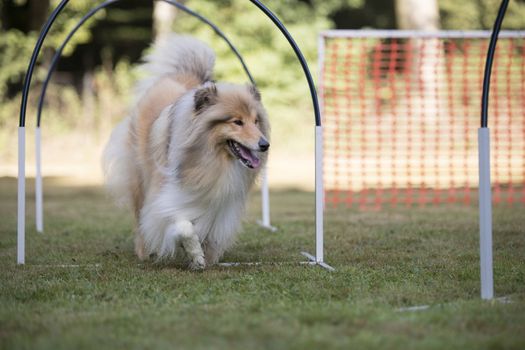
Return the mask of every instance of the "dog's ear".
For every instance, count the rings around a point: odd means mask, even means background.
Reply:
[[[218,95],[217,89],[216,85],[212,82],[208,82],[196,91],[194,95],[194,109],[197,114],[206,108],[216,103]]]
[[[259,91],[255,85],[249,84],[248,85],[248,89],[249,91],[256,100],[260,102],[261,100],[261,95]]]

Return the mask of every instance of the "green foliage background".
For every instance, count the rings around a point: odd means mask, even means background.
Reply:
[[[13,83],[22,81],[25,72],[33,49],[39,33],[34,32],[24,33],[16,28],[1,32],[0,39],[0,85],[0,102],[5,100],[6,86],[8,82]],[[47,58],[52,51],[61,44],[69,32],[78,22],[82,16],[93,7],[93,1],[87,0],[76,0],[69,3],[64,9],[61,14],[54,23],[52,30],[46,39],[40,58],[40,62]],[[71,54],[76,45],[90,41],[90,26],[99,19],[105,16],[104,12],[98,14],[90,21],[80,28],[65,49],[62,55],[66,56]],[[35,80],[42,77],[44,73],[44,69],[40,69]],[[18,0],[17,3],[23,5],[25,0]],[[55,6],[60,2],[55,0],[52,5]],[[5,4],[0,1],[0,10]]]
[[[214,22],[224,31],[244,57],[263,95],[263,99],[270,113],[273,125],[273,138],[280,141],[279,148],[291,152],[310,151],[311,144],[313,114],[309,94],[302,70],[293,52],[284,38],[268,19],[247,0],[186,0],[185,4]],[[103,64],[94,71],[94,100],[91,107],[87,110],[80,94],[73,87],[61,85],[51,86],[46,100],[48,104],[44,115],[46,127],[56,132],[70,132],[75,130],[96,135],[101,143],[112,125],[126,114],[133,82],[136,78],[135,63],[124,59],[114,63],[107,51],[101,50]],[[305,55],[314,76],[316,76],[317,36],[320,30],[335,28],[334,14],[344,10],[357,10],[372,6],[376,9],[393,0],[267,0],[263,2],[280,17],[294,37]],[[21,81],[37,36],[34,31],[26,34],[14,29],[0,33],[0,158],[13,153],[12,140],[19,110],[20,96],[6,96],[6,84]],[[442,29],[487,29],[491,27],[500,0],[482,0],[470,1],[438,0]],[[238,61],[223,41],[214,34],[212,30],[191,16],[178,12],[173,30],[195,36],[210,44],[217,52],[216,79],[243,82],[248,81]],[[102,1],[76,0],[70,2],[57,21],[45,43],[40,60],[41,64],[33,79],[33,87],[28,112],[28,124],[32,125],[38,85],[43,78],[52,53],[83,14]],[[511,1],[504,23],[504,29],[523,29],[525,25],[525,0]],[[90,42],[92,25],[114,12],[109,8],[101,12],[78,32],[63,55],[70,55],[77,44]],[[380,28],[385,26],[380,13],[367,27]],[[353,24],[350,19],[342,25],[351,29]],[[51,8],[58,4],[59,0],[51,0]],[[27,0],[16,0],[22,6]],[[130,30],[128,36],[138,35]],[[126,14],[113,9],[121,16]]]

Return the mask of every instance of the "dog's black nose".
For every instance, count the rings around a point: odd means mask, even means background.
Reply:
[[[267,151],[270,145],[266,139],[261,137],[258,143],[259,149],[260,151],[265,152]]]

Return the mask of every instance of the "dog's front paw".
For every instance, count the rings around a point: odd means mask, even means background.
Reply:
[[[206,264],[205,260],[203,256],[195,256],[190,263],[189,266],[190,269],[196,271],[204,270],[206,266]]]

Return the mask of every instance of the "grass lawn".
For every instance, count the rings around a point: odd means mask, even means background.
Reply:
[[[336,268],[335,272],[300,264],[302,250],[313,252],[314,239],[313,194],[291,190],[272,193],[272,221],[280,230],[272,234],[254,224],[259,212],[257,193],[253,196],[244,229],[236,246],[222,261],[267,262],[257,266],[213,267],[199,273],[172,265],[139,264],[133,253],[132,219],[125,211],[116,209],[99,187],[68,186],[58,179],[45,179],[45,233],[41,236],[34,231],[32,203],[28,203],[27,253],[25,266],[16,266],[16,179],[0,179],[0,349],[215,349],[525,349],[525,210],[523,206],[494,208],[494,264],[496,297],[507,297],[508,302],[480,301],[477,207],[443,206],[432,208],[400,208],[378,212],[351,210],[327,211],[325,260]],[[430,305],[428,309],[417,311],[399,311],[404,307]],[[28,200],[32,202],[32,184],[28,181]]]

